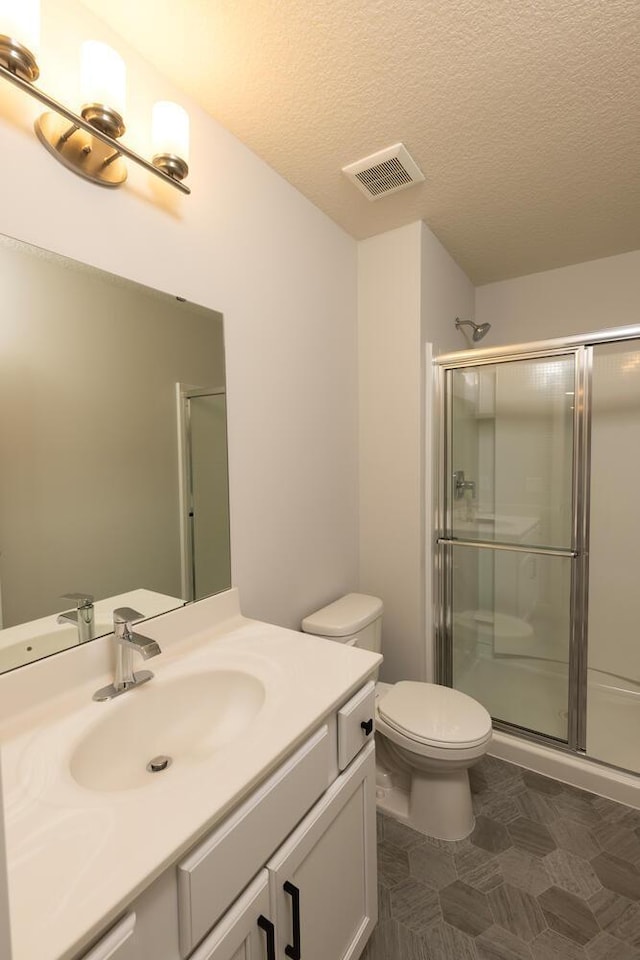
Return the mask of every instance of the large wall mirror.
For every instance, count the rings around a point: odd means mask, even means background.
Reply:
[[[0,273],[3,291],[0,336],[0,673],[111,631],[113,608],[131,606],[146,618],[230,587],[230,571],[224,346],[221,314],[11,239],[0,237]]]

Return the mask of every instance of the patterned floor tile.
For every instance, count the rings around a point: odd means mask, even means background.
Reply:
[[[478,812],[482,813],[487,817],[496,821],[507,824],[516,819],[522,815],[520,808],[517,803],[517,796],[505,796],[498,794],[491,793],[486,799],[481,802]]]
[[[557,795],[562,792],[563,786],[560,782],[541,775],[532,771],[525,770],[522,775],[523,782],[529,789],[539,793],[550,795]]]
[[[378,923],[362,955],[360,960],[434,960],[433,956],[423,938],[416,936],[394,919],[385,919]]]
[[[378,911],[379,919],[389,919],[391,916],[391,895],[390,888],[384,886],[380,883],[378,883]]]
[[[426,845],[411,849],[407,854],[410,873],[413,877],[429,884],[438,889],[445,887],[454,881],[458,876],[454,862],[453,854],[446,850]]]
[[[389,842],[402,849],[408,849],[417,846],[422,846],[426,843],[424,836],[405,824],[387,817],[384,827],[384,839]]]
[[[514,847],[499,856],[500,869],[506,882],[518,887],[535,896],[539,895],[551,886],[552,882],[542,860]]]
[[[479,960],[531,960],[532,956],[530,946],[500,926],[495,925],[475,939]]]
[[[488,856],[487,859],[470,869],[459,873],[461,879],[468,884],[483,893],[487,893],[491,890],[503,884],[504,878],[498,858],[493,856]]]
[[[470,838],[473,845],[489,852],[498,853],[508,849],[512,844],[506,827],[502,824],[485,816],[477,816],[476,821],[475,828]]]
[[[587,960],[587,955],[582,947],[551,930],[546,930],[531,943],[531,949],[534,960]]]
[[[438,894],[434,889],[412,878],[402,881],[390,890],[390,916],[415,934],[424,935],[431,924],[442,920],[442,916]]]
[[[569,892],[585,899],[594,895],[602,886],[589,862],[565,850],[555,850],[544,858],[543,863],[554,884]]]
[[[592,834],[603,850],[636,865],[640,862],[640,840],[634,831],[626,826],[623,821],[605,821],[592,828]]]
[[[515,765],[491,756],[486,756],[482,763],[482,772],[488,784],[504,784],[508,781],[515,781],[522,782],[523,770]]]
[[[363,960],[640,960],[640,812],[554,781],[493,758],[485,758],[469,772],[477,824],[471,837],[453,843],[427,837],[383,815],[378,817],[379,922],[363,954]]]
[[[547,925],[544,915],[536,899],[531,895],[517,887],[506,884],[490,892],[488,898],[494,918],[497,924],[524,941],[529,942],[544,930]]]
[[[598,812],[602,819],[612,822],[618,822],[625,821],[629,812],[629,808],[604,797],[596,797],[593,801],[593,806]]]
[[[640,830],[640,809],[629,808],[623,807],[625,812],[621,819],[624,824],[635,831]],[[616,807],[620,807],[620,804],[615,804]],[[608,801],[609,803],[613,803],[613,801]]]
[[[614,936],[636,948],[640,948],[640,905],[632,902],[614,923],[610,925],[608,931]]]
[[[640,900],[640,874],[633,865],[611,854],[605,852],[592,859],[591,864],[603,885],[613,891],[634,900]]]
[[[599,933],[599,926],[587,903],[582,899],[554,885],[538,897],[538,902],[543,911],[549,927],[573,942],[583,945],[587,943]]]
[[[640,952],[632,947],[607,933],[603,932],[586,946],[585,952],[589,960],[640,960]]]
[[[634,902],[620,895],[606,888],[605,887],[588,900],[588,904],[594,915],[601,929],[607,931],[614,927],[628,908]]]
[[[534,820],[544,824],[549,824],[558,817],[558,814],[551,797],[530,790],[518,795],[515,800],[521,812],[521,815],[531,820]]]
[[[593,827],[601,823],[601,816],[593,805],[588,795],[584,795],[583,791],[570,791],[565,788],[561,794],[550,799],[556,810],[558,816],[576,821],[588,827]]]
[[[444,922],[435,925],[430,929],[425,938],[430,960],[479,960],[475,942],[472,938],[450,924]],[[398,960],[404,960],[404,958],[398,958]]]
[[[558,847],[566,850],[585,859],[589,860],[600,852],[600,846],[589,828],[573,820],[563,818],[559,818],[549,823],[549,829]]]
[[[508,829],[513,845],[534,856],[544,857],[556,848],[556,843],[546,826],[542,823],[522,817],[508,825]]]
[[[477,869],[482,869],[487,863],[495,858],[496,854],[487,851],[470,843],[465,847],[460,847],[454,854],[454,861],[456,870],[459,877],[463,877]]]
[[[474,937],[488,929],[493,923],[492,913],[486,896],[462,881],[458,880],[440,891],[440,902],[444,920],[453,926],[467,934]]]
[[[409,876],[409,860],[407,852],[383,840],[378,846],[378,882],[386,886],[392,886],[402,880]]]

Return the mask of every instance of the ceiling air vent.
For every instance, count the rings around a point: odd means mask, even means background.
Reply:
[[[342,168],[343,171],[369,200],[375,200],[406,188],[425,179],[423,174],[402,143],[398,143]]]

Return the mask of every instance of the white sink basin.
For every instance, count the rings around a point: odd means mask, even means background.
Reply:
[[[242,734],[258,715],[265,700],[265,689],[261,681],[251,674],[234,670],[217,670],[180,677],[166,682],[155,679],[100,706],[106,713],[84,736],[71,755],[70,771],[77,783],[86,788],[98,791],[122,791],[150,785],[170,776],[184,764],[196,764],[210,758],[213,753]],[[152,773],[147,770],[147,764],[159,755],[171,758],[171,765],[160,772]]]

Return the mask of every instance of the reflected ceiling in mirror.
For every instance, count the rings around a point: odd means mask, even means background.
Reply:
[[[110,633],[113,608],[128,605],[148,617],[230,587],[230,572],[224,345],[222,315],[216,312],[8,238],[0,237],[0,273],[4,285],[0,336],[0,673],[77,644],[82,636]]]

